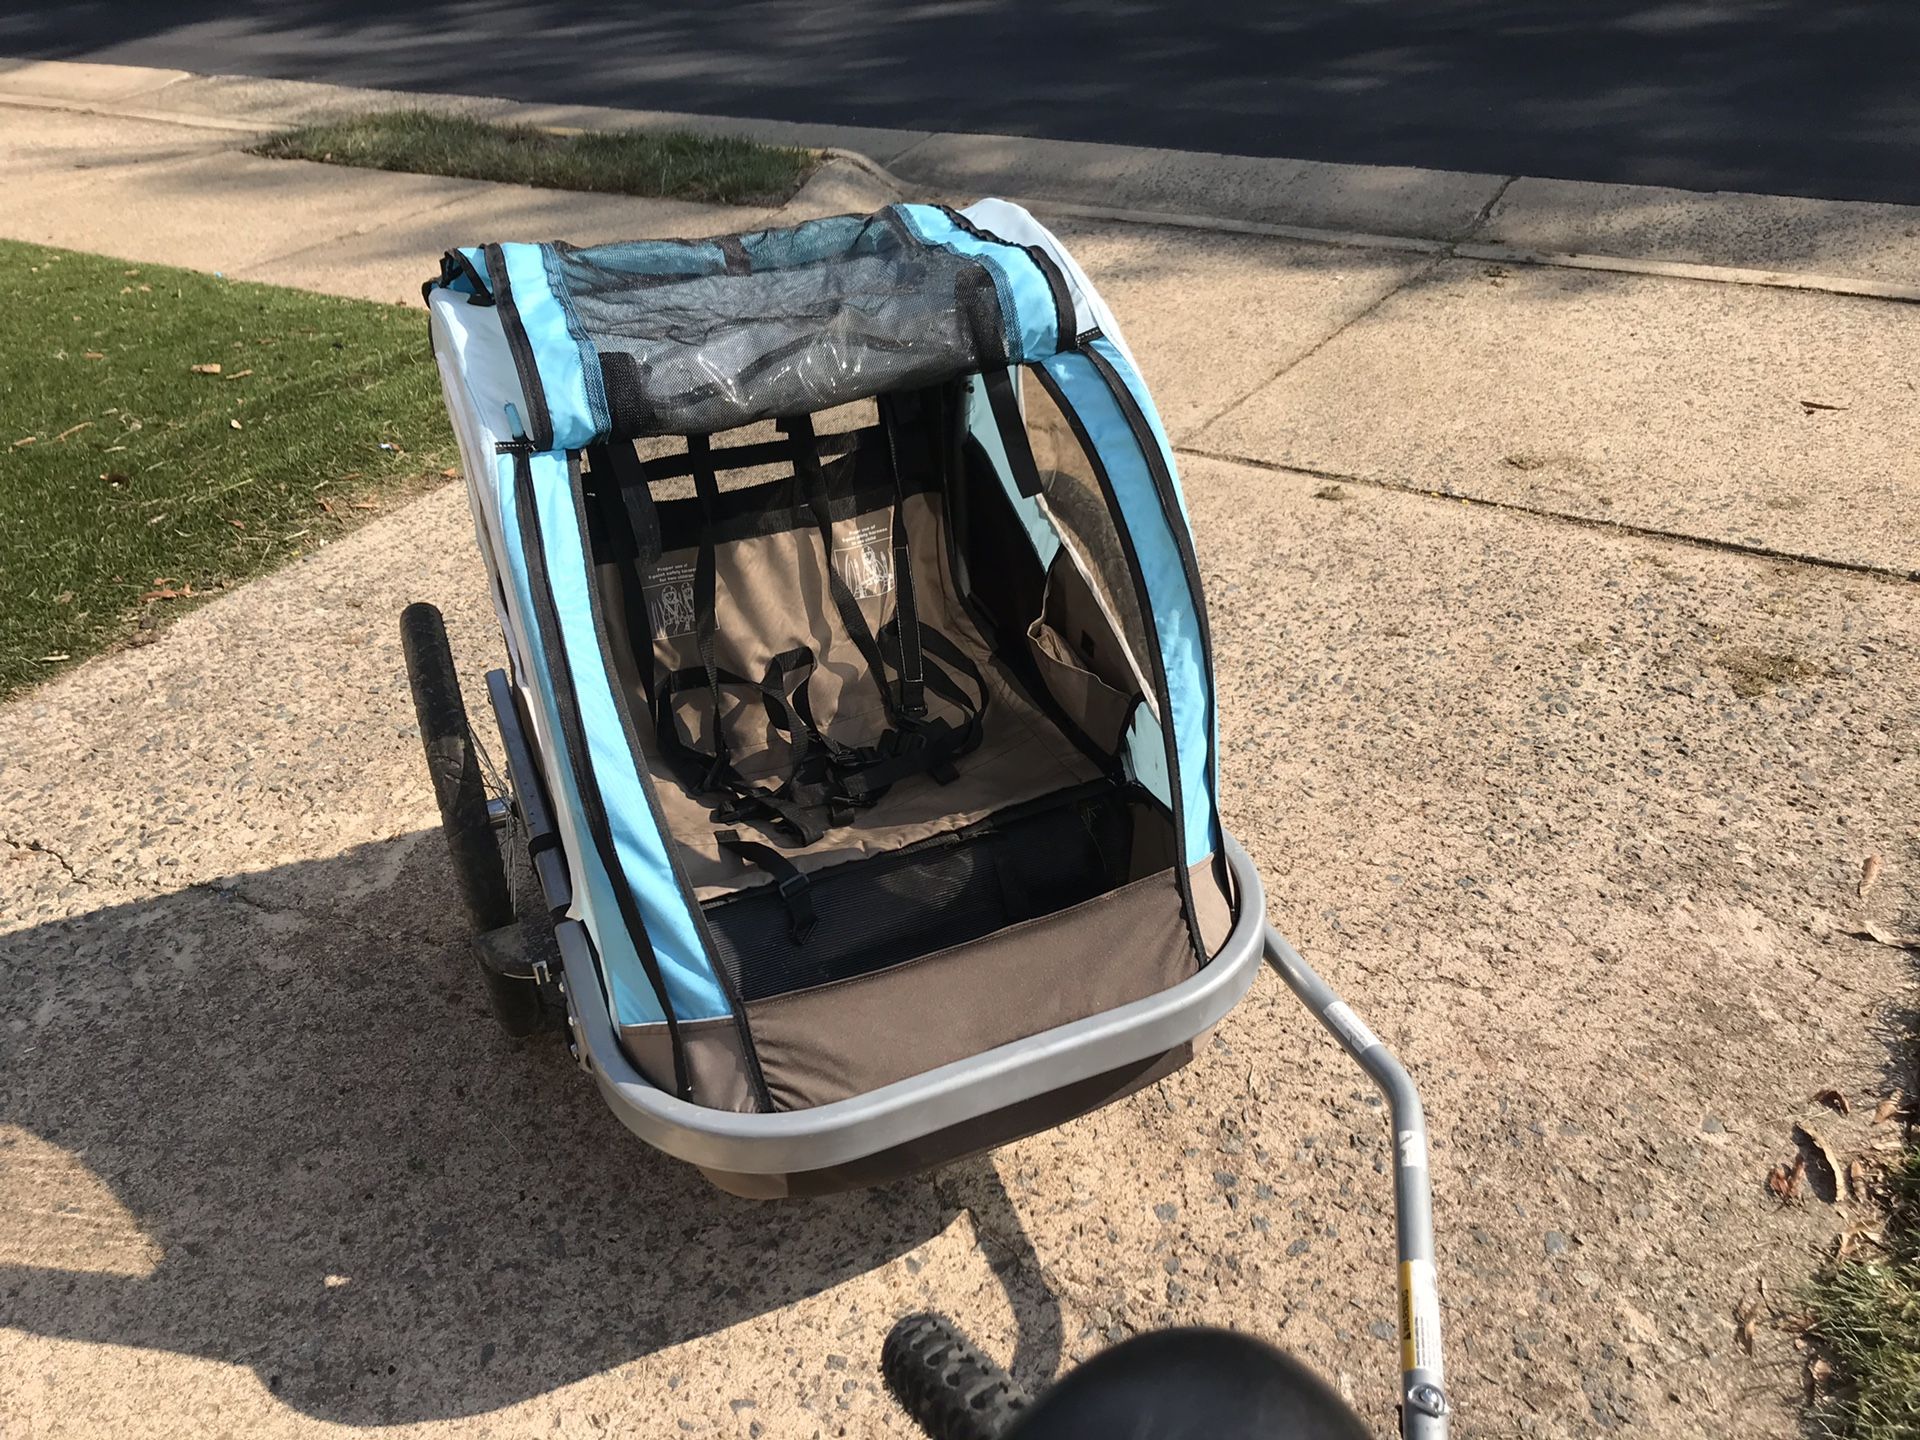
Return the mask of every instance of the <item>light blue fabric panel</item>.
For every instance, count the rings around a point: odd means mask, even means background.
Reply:
[[[1073,337],[1061,337],[1052,289],[1037,263],[1023,250],[1010,244],[981,239],[967,231],[937,206],[901,205],[897,209],[920,240],[982,261],[995,278],[1007,331],[1011,360],[1028,363],[1054,354]]]
[[[1172,793],[1167,770],[1165,739],[1158,722],[1145,704],[1135,705],[1124,739],[1125,753],[1132,778],[1171,810]]]
[[[561,450],[580,448],[594,441],[599,433],[581,344],[570,323],[570,313],[553,288],[546,263],[545,246],[510,242],[501,246],[516,311],[529,342],[543,384],[553,430],[552,447]],[[597,373],[593,389],[600,388]],[[601,416],[606,412],[602,398]]]
[[[1009,501],[1031,540],[1043,569],[1050,566],[1061,547],[1061,540],[1036,498],[1022,495],[1014,479],[1001,434],[983,384],[977,376],[967,380],[967,424],[970,434],[980,442]]]
[[[1210,789],[1211,705],[1199,620],[1178,546],[1168,526],[1146,458],[1117,400],[1091,359],[1077,352],[1048,359],[1044,365],[1081,421],[1107,472],[1142,570],[1169,689],[1183,811],[1183,834],[1188,864],[1215,852],[1215,801]]]
[[[586,571],[564,455],[532,456],[531,467],[554,607],[572,668],[582,720],[619,860],[631,880],[677,1015],[690,1020],[731,1013],[707,962],[635,774],[606,677],[585,596]],[[559,767],[564,796],[558,822],[567,827],[577,906],[598,950],[610,985],[616,1024],[639,1024],[664,1018],[586,824],[575,768],[580,756]],[[527,618],[528,701],[541,709],[542,732],[559,744],[558,702],[534,610],[519,525],[503,525],[507,569],[521,615]],[[502,514],[513,516],[516,503],[512,458],[503,455],[498,461]]]
[[[1181,519],[1191,537],[1193,528],[1172,446],[1143,379],[1133,368],[1120,348],[1106,338],[1093,341],[1091,348],[1100,353],[1122,379],[1135,403],[1149,424],[1157,444],[1179,508]],[[1209,735],[1214,764],[1209,772],[1211,788],[1217,791],[1219,746],[1218,711],[1210,676],[1207,691],[1209,702]]]

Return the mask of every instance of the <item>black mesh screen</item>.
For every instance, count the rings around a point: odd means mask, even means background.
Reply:
[[[716,956],[742,1000],[751,1001],[870,973],[1081,903],[1122,884],[1129,873],[1132,831],[1129,807],[1116,789],[1022,809],[893,854],[816,873],[808,887],[817,922],[806,945],[792,942],[787,907],[769,885],[709,905],[705,912]]]
[[[926,386],[1008,362],[1004,321],[993,276],[980,262],[919,242],[890,210],[871,217],[841,217],[714,242],[638,242],[587,249],[556,248],[551,257],[582,330],[598,354],[613,438],[714,433],[770,417],[813,414],[852,399]]]

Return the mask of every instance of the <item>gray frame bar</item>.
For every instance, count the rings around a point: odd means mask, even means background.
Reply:
[[[1445,1390],[1432,1220],[1428,1133],[1418,1092],[1404,1066],[1270,924],[1264,935],[1268,961],[1294,992],[1384,1093],[1392,1127],[1402,1366],[1401,1387],[1401,1426],[1405,1440],[1446,1440],[1451,1409]]]
[[[788,1174],[846,1164],[1076,1082],[1155,1056],[1192,1039],[1222,1020],[1249,988],[1264,955],[1264,899],[1257,874],[1241,848],[1227,840],[1238,903],[1236,921],[1227,942],[1202,971],[1168,990],[850,1098],[795,1112],[744,1114],[697,1106],[658,1089],[638,1074],[618,1045],[588,939],[576,920],[557,926],[575,1046],[616,1116],[648,1144],[703,1168],[746,1174]]]
[[[1416,1089],[1403,1066],[1266,920],[1260,876],[1238,841],[1222,833],[1236,900],[1235,924],[1227,941],[1204,970],[1167,991],[844,1100],[796,1112],[741,1114],[693,1105],[653,1086],[634,1069],[617,1042],[590,942],[580,922],[564,919],[557,927],[574,1048],[618,1119],[649,1145],[702,1168],[746,1174],[789,1174],[847,1164],[1055,1089],[1161,1053],[1217,1025],[1245,993],[1264,958],[1383,1091],[1392,1123],[1402,1348],[1401,1419],[1406,1440],[1446,1440],[1450,1407],[1445,1393],[1434,1260],[1426,1125]]]

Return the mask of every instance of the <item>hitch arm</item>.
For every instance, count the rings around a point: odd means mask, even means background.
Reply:
[[[1401,1353],[1400,1414],[1404,1440],[1447,1440],[1450,1407],[1445,1388],[1434,1248],[1426,1123],[1417,1090],[1404,1066],[1270,924],[1265,931],[1266,959],[1300,1000],[1315,1015],[1384,1094],[1392,1127]]]

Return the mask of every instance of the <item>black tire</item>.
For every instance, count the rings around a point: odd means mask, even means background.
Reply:
[[[465,908],[476,932],[484,933],[513,925],[517,919],[495,832],[487,811],[487,796],[441,612],[429,603],[414,603],[401,613],[401,637],[421,737],[445,836]],[[476,961],[495,1017],[511,1035],[528,1035],[539,1027],[542,1011],[537,987],[533,982],[499,974]]]
[[[951,1321],[936,1313],[918,1313],[904,1318],[893,1327],[882,1346],[882,1370],[888,1386],[910,1417],[934,1440],[995,1440],[1012,1425],[1031,1401],[1007,1373],[977,1349]]]

